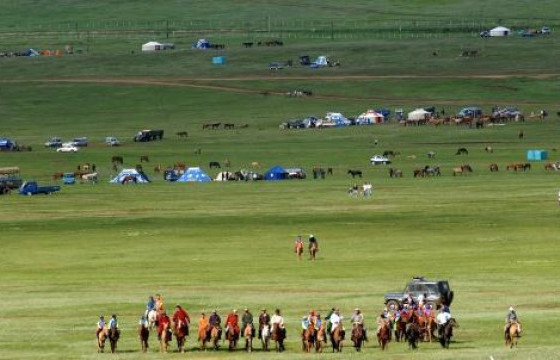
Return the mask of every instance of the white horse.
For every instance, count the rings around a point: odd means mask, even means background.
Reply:
[[[271,332],[270,325],[265,324],[262,329],[261,332],[261,340],[262,342],[263,350],[268,351],[269,347],[269,343],[271,335]]]
[[[153,329],[157,320],[157,312],[154,310],[152,310],[147,313],[147,318],[150,330],[151,329]]]
[[[93,183],[97,183],[98,177],[98,173],[96,172],[94,173],[86,174],[82,175],[82,180],[86,181],[90,181]]]

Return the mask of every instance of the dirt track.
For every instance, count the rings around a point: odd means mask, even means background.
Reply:
[[[204,83],[222,82],[269,81],[303,80],[308,81],[330,81],[334,82],[343,81],[397,80],[416,79],[504,79],[520,77],[534,79],[547,79],[560,77],[560,74],[548,73],[550,74],[535,74],[527,75],[511,74],[477,75],[453,76],[394,75],[380,76],[360,75],[338,76],[251,76],[220,78],[194,77],[179,77],[169,78],[161,77],[157,78],[151,77],[123,77],[119,78],[75,77],[32,79],[26,79],[0,80],[0,83],[68,83],[150,86],[173,87],[185,87],[238,93],[285,96],[286,92],[277,92],[259,89],[249,89],[240,87],[209,84]],[[357,97],[333,95],[322,95],[318,94],[311,97],[315,99],[373,101],[377,100],[384,101],[421,102],[434,102],[451,105],[467,101],[464,99],[449,99],[445,100],[437,99],[408,98],[370,97]],[[535,101],[517,101],[517,103],[528,105],[538,105],[543,104]],[[489,101],[479,100],[475,102],[485,105],[492,105],[496,103],[496,99]]]

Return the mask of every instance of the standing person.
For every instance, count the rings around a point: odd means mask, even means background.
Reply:
[[[262,330],[265,325],[269,325],[270,327],[270,323],[271,319],[270,316],[265,308],[263,308],[262,310],[261,308],[261,313],[259,316],[259,330],[258,334],[259,338],[262,338]]]
[[[297,236],[294,246],[294,250],[299,260],[301,260],[303,251],[303,243],[302,236],[300,235]]]
[[[246,309],[245,307],[242,317],[242,326],[241,330],[244,334],[244,332],[246,328],[249,324],[253,324],[253,316],[247,307]],[[254,337],[255,335],[255,330],[253,325],[252,333],[252,335],[250,336]]]
[[[104,317],[102,314],[99,318],[99,321],[97,322],[96,337],[97,338],[99,338],[99,334],[103,331],[105,330],[105,322]]]
[[[510,307],[507,314],[505,319],[506,323],[504,328],[504,332],[507,337],[510,328],[513,323],[519,323],[519,319],[517,314],[513,306],[510,306]]]

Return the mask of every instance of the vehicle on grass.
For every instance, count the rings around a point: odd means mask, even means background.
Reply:
[[[291,179],[304,179],[306,178],[306,174],[303,168],[287,168],[289,169],[285,169],[288,174],[288,178]]]
[[[11,190],[7,185],[0,183],[0,195],[5,195],[9,194]]]
[[[285,66],[283,62],[273,62],[269,63],[269,69],[278,71],[276,70],[284,69]]]
[[[136,142],[145,142],[157,140],[162,140],[164,134],[164,130],[141,130],[134,136],[133,141]]]
[[[79,138],[74,138],[72,141],[73,145],[77,147],[87,147],[88,145],[88,141],[87,137],[77,137]]]
[[[61,153],[75,153],[79,151],[79,148],[74,145],[72,144],[74,143],[64,143],[62,146],[62,147],[57,148],[56,152]]]
[[[106,137],[105,141],[106,145],[111,146],[120,146],[121,144],[119,140],[115,137]]]
[[[551,33],[551,29],[549,28],[551,27],[543,26],[539,32],[542,35],[550,35]]]
[[[372,165],[380,165],[380,164],[384,165],[391,164],[391,160],[387,157],[382,155],[375,155],[369,159]]]
[[[4,138],[0,137],[0,151],[5,150],[11,151],[12,150],[17,146],[15,141],[12,140],[8,138]]]
[[[53,148],[57,148],[62,146],[62,142],[61,138],[55,137],[52,138],[45,142],[45,147]]]
[[[28,196],[40,194],[44,194],[49,195],[54,193],[60,191],[60,186],[40,186],[34,181],[30,181],[28,182],[24,182],[19,189],[19,194],[22,195],[28,195]]]
[[[63,184],[67,185],[71,185],[75,184],[75,177],[74,173],[64,173],[62,177]]]
[[[14,189],[19,189],[23,182],[21,178],[14,176],[7,176],[3,177],[0,177],[0,186],[4,186],[11,190]]]
[[[465,107],[458,112],[457,117],[461,118],[466,117],[478,118],[482,116],[482,111],[480,108],[476,107]]]
[[[413,299],[417,302],[420,295],[426,295],[424,302],[432,305],[433,308],[439,305],[451,305],[453,300],[454,294],[450,289],[448,281],[443,280],[439,281],[434,281],[428,280],[421,276],[417,277],[413,277],[402,292],[386,293],[385,296],[385,304],[391,307],[397,308],[405,303],[405,301],[409,294],[411,294]]]

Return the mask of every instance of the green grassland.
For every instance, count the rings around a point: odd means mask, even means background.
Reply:
[[[524,162],[527,149],[548,149],[551,162],[560,159],[555,149],[559,147],[557,36],[482,40],[470,33],[425,35],[419,37],[367,34],[362,31],[351,38],[285,38],[284,48],[241,48],[246,34],[215,35],[229,45],[221,53],[188,50],[199,34],[175,37],[179,50],[160,54],[137,54],[144,35],[79,40],[74,44],[90,52],[58,58],[0,58],[0,134],[33,146],[33,152],[0,153],[0,166],[20,166],[24,178],[51,184],[54,171],[73,171],[79,163],[95,163],[100,173],[100,183],[66,186],[54,196],[23,197],[15,194],[0,197],[0,290],[4,299],[0,332],[0,359],[101,359],[111,355],[97,355],[93,331],[99,314],[118,313],[122,330],[118,359],[140,358],[135,328],[149,294],[162,293],[169,309],[179,302],[194,316],[216,307],[223,316],[232,308],[282,308],[288,327],[287,353],[252,353],[257,359],[361,358],[436,359],[557,359],[560,353],[556,338],[559,309],[558,191],[560,173],[546,172],[538,161],[524,174],[504,170],[508,162]],[[339,306],[347,319],[355,306],[363,308],[370,330],[383,304],[383,293],[402,289],[409,277],[420,274],[433,279],[448,279],[455,293],[452,311],[460,325],[449,351],[423,342],[415,353],[402,344],[392,343],[383,354],[372,340],[360,355],[348,346],[341,355],[302,355],[299,341],[300,319],[308,310]],[[391,1],[314,2],[313,13],[293,1],[261,2],[189,2],[189,16],[180,11],[187,2],[159,2],[152,17],[179,21],[211,16],[215,20],[242,21],[280,14],[287,19],[326,20],[344,16],[366,21],[378,16],[387,21],[424,15],[450,20],[460,14],[540,23],[553,16],[558,4],[549,0],[530,7],[529,2]],[[492,105],[516,105],[527,114],[546,108],[551,116],[545,121],[534,119],[479,129],[451,126],[406,128],[395,123],[339,129],[279,130],[281,121],[338,110],[352,117],[372,107],[412,109],[433,104],[451,114],[466,105],[480,105],[488,113]],[[147,21],[148,1],[67,2],[5,1],[0,28],[5,47],[63,47],[72,37],[29,34],[17,39],[4,34],[22,30],[22,19],[48,27],[68,21],[111,21],[126,13],[131,21]],[[229,158],[235,171],[258,161],[263,170],[278,163],[287,167],[333,167],[335,173],[325,179],[277,182],[167,183],[151,168],[180,161],[207,169],[208,162]],[[151,156],[145,168],[153,183],[128,187],[110,184],[112,155],[123,155],[126,167],[135,167],[142,153]],[[269,61],[295,59],[305,53],[341,59],[342,67],[313,70],[299,65],[273,73],[266,68]],[[151,333],[149,358],[247,359],[245,352],[198,352],[192,332],[187,344],[189,354],[158,355],[155,335]],[[517,307],[526,331],[516,350],[505,349],[501,334],[505,312],[511,304]],[[297,261],[291,249],[296,234],[318,236],[321,248],[317,262]],[[90,145],[76,154],[61,154],[41,146],[51,136],[90,138]],[[401,152],[392,165],[405,171],[403,179],[390,179],[385,166],[371,166],[367,159],[388,149]],[[164,141],[133,144],[132,135],[144,128],[164,128]],[[347,197],[348,186],[370,180],[375,190],[372,199]],[[413,179],[412,170],[429,164],[442,166],[442,177]],[[202,131],[202,123],[227,122],[250,125],[246,129]],[[475,172],[464,176],[452,176],[452,168],[468,162]],[[282,93],[298,89],[313,90],[312,97],[290,98]],[[118,149],[103,145],[105,136],[116,136],[125,143]],[[209,61],[218,53],[227,56],[228,64],[215,68]],[[364,179],[351,179],[345,171],[351,168],[364,170]],[[477,58],[458,57],[462,49],[479,49]],[[454,155],[458,147],[469,148],[469,156]],[[497,162],[501,171],[490,174],[488,164]],[[187,140],[174,136],[177,131],[189,131]],[[116,11],[107,18],[105,8],[110,6]],[[435,160],[426,158],[429,151],[437,152]],[[494,153],[484,152],[484,146],[493,146]]]

